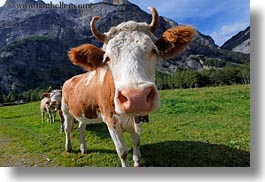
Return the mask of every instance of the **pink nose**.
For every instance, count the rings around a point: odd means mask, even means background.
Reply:
[[[123,110],[127,113],[134,113],[147,112],[151,112],[154,99],[157,94],[155,88],[153,87],[148,87],[146,88],[141,90],[129,89],[121,91],[119,91],[118,96],[118,98],[122,107]]]

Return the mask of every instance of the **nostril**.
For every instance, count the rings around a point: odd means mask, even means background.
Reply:
[[[147,103],[152,102],[156,94],[155,90],[153,89],[155,88],[150,88],[149,92],[146,98],[146,101]]]
[[[123,104],[124,103],[128,101],[128,98],[127,97],[123,95],[121,91],[119,91],[118,96],[119,101]]]

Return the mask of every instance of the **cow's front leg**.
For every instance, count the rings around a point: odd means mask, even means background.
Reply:
[[[41,111],[42,121],[43,123],[44,121],[44,115],[45,115],[44,111]]]
[[[55,121],[55,112],[53,111],[51,111],[51,123],[52,125]]]
[[[49,123],[52,124],[52,115],[53,114],[49,113]]]
[[[85,124],[81,122],[79,122],[79,129],[80,145],[80,150],[82,154],[84,154],[88,152],[87,146],[86,145],[85,136],[86,124]]]
[[[66,139],[65,148],[66,152],[71,152],[72,150],[71,142],[70,140],[72,135],[73,135],[72,131],[73,133],[72,129],[73,131],[72,127],[73,129],[73,117],[68,113],[69,114],[64,114],[65,122],[65,131]]]
[[[128,152],[128,150],[120,127],[119,124],[117,124],[113,126],[109,126],[108,124],[108,129],[112,139],[115,145],[117,153],[121,161],[122,168],[123,167],[129,167],[129,163],[127,158]]]
[[[47,123],[48,121],[51,125],[51,113],[49,112],[51,112],[47,103],[45,106],[46,107],[47,115]]]
[[[133,155],[134,167],[139,167],[140,165],[141,158],[140,147],[140,134],[136,133],[137,132],[132,132],[131,134],[133,145]],[[141,125],[140,123],[139,125]]]
[[[53,119],[52,117],[52,120],[54,124],[55,122],[56,116],[56,112],[55,110],[52,114]]]

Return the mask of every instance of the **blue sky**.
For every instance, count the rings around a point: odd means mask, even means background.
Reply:
[[[224,42],[240,31],[245,29],[246,27],[250,25],[250,0],[171,0],[167,1],[151,0],[128,0],[131,2],[139,6],[143,10],[148,12],[147,7],[151,6],[156,8],[160,15],[172,19],[178,23],[191,25],[197,28],[200,32],[204,34],[209,35],[214,39],[216,44],[221,46]],[[79,4],[93,2],[98,2],[101,0],[43,0],[46,2],[50,2],[57,3],[61,1],[68,3]],[[4,0],[0,0],[0,6],[6,1]]]
[[[221,45],[227,40],[240,31],[245,29],[246,27],[250,25],[250,0],[172,0],[168,1],[148,0],[130,0],[138,5],[144,10],[146,10],[146,7],[151,6],[155,7],[158,11],[160,15],[172,19],[178,23],[191,25],[197,28],[200,32],[204,34],[209,35],[214,39],[217,45]]]

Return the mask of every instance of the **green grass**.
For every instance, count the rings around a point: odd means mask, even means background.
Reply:
[[[143,159],[143,165],[147,167],[152,166],[230,166],[246,167],[250,165],[250,85],[236,85],[234,86],[181,90],[168,90],[160,92],[162,105],[159,111],[150,115],[150,122],[143,125],[143,131],[141,139],[141,151]],[[39,108],[39,102],[22,105],[0,107],[0,166],[41,166],[48,167],[53,166],[68,167],[72,166],[79,167],[83,166],[92,167],[115,167],[120,166],[120,162],[116,153],[115,148],[110,137],[105,123],[87,126],[86,139],[89,150],[89,154],[83,155],[79,153],[79,142],[77,129],[72,143],[74,152],[70,154],[64,152],[64,144],[65,134],[59,132],[59,121],[52,125],[46,122],[42,123]],[[124,133],[129,149],[131,149],[132,144],[129,134]],[[129,159],[132,165],[132,150],[130,150]]]

